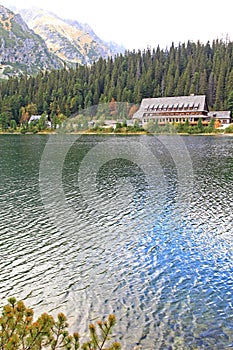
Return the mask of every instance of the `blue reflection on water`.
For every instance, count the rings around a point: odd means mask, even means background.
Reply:
[[[118,321],[116,332],[120,335],[123,348],[132,348],[139,343],[143,349],[203,349],[214,350],[233,348],[233,231],[232,227],[233,215],[232,204],[233,182],[233,138],[188,137],[185,141],[192,159],[194,172],[193,196],[190,204],[176,203],[177,175],[174,162],[163,151],[153,137],[149,140],[151,149],[157,149],[157,157],[161,162],[167,186],[166,201],[160,207],[152,204],[160,203],[158,187],[148,188],[143,173],[136,165],[116,160],[106,165],[99,174],[99,185],[93,196],[93,207],[88,214],[82,202],[76,180],[79,160],[100,140],[94,136],[82,139],[70,150],[63,168],[64,189],[67,201],[77,215],[79,226],[74,228],[72,218],[65,218],[61,231],[51,223],[41,201],[38,185],[39,162],[46,141],[43,137],[26,135],[22,136],[1,137],[0,179],[1,207],[0,265],[1,269],[0,290],[2,301],[13,294],[28,299],[29,305],[44,311],[64,305],[76,327],[81,318],[87,323],[94,318],[115,311]],[[108,214],[108,202],[114,193],[114,186],[120,177],[128,179],[136,190],[128,210],[120,209]],[[102,205],[107,214],[98,211],[98,195],[102,200]]]

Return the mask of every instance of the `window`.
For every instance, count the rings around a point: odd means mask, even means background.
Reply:
[[[194,106],[194,103],[190,103],[189,105],[189,109],[192,110]]]

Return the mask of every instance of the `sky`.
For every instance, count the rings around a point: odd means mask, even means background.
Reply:
[[[0,4],[6,7],[13,5],[22,8],[29,8],[33,6],[51,11],[59,16],[63,18],[76,20],[82,23],[88,23],[99,37],[106,41],[113,41],[124,46],[127,50],[153,48],[157,48],[158,44],[162,48],[170,47],[173,41],[175,45],[186,42],[189,40],[196,42],[198,40],[205,44],[208,40],[211,42],[215,39],[226,39],[233,40],[232,0],[223,0],[219,1],[207,0],[193,0],[192,2],[188,0],[146,0],[142,1],[138,0],[118,0],[114,2],[106,0],[21,0],[0,0]]]

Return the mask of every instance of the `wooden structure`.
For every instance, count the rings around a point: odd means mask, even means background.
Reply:
[[[138,120],[141,125],[144,126],[150,121],[156,121],[157,119],[159,125],[164,125],[168,123],[185,123],[186,119],[190,120],[189,121],[190,125],[197,125],[199,119],[201,119],[203,125],[208,125],[211,118],[209,112],[206,97],[205,95],[192,95],[188,96],[166,97],[150,98],[146,98],[142,100],[139,110],[133,115],[133,120]]]
[[[227,125],[231,123],[231,112],[229,111],[210,111],[209,114],[210,118],[214,118],[216,120],[216,124],[220,125],[219,126],[223,125]]]

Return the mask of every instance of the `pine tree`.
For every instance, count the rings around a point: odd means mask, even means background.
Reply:
[[[207,95],[209,109],[226,109],[233,85],[233,43],[216,40],[210,46],[209,42],[205,45],[188,41],[187,43],[179,44],[177,48],[172,44],[170,49],[162,50],[158,45],[157,49],[134,52],[126,51],[124,55],[120,54],[114,58],[110,57],[106,59],[101,58],[92,65],[77,65],[73,68],[41,72],[35,77],[23,76],[19,78],[11,78],[7,81],[0,82],[0,114],[6,116],[5,112],[11,117],[1,117],[9,120],[3,125],[8,125],[10,120],[15,120],[18,125],[21,119],[26,120],[25,110],[29,115],[33,112],[28,110],[28,106],[36,106],[36,113],[42,114],[46,112],[49,116],[63,114],[67,116],[78,113],[82,110],[98,104],[102,98],[109,102],[113,99],[118,102],[127,102],[140,105],[142,99],[146,97],[173,96],[189,95],[190,93]],[[22,117],[22,108],[24,108],[24,116]],[[92,108],[92,113],[98,110]]]

